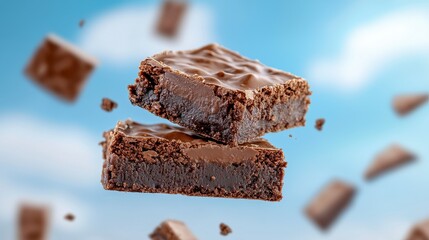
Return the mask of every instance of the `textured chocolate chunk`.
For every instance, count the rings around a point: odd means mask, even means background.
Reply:
[[[157,32],[162,35],[168,37],[175,37],[180,28],[183,18],[187,8],[187,3],[183,0],[182,1],[178,0],[164,0],[164,1],[159,17],[157,25]]]
[[[114,111],[112,110],[118,107],[117,103],[112,100],[108,98],[104,98],[102,99],[101,108],[105,111],[109,112]]]
[[[309,97],[310,93],[308,83],[303,79],[282,71],[267,67],[256,61],[245,58],[234,52],[215,44],[211,44],[195,50],[183,51],[170,51],[159,54],[145,60],[141,63],[139,76],[134,85],[129,85],[130,99],[133,104],[146,109],[153,113],[207,137],[223,143],[235,146],[252,140],[268,132],[273,132],[304,125],[306,113],[310,102]]]
[[[286,165],[282,151],[274,147],[263,139],[256,139],[250,142],[235,147],[231,147],[211,141],[183,128],[163,124],[149,125],[143,125],[129,120],[125,122],[119,122],[114,129],[104,134],[105,140],[102,144],[104,160],[102,179],[102,183],[105,189],[110,190],[157,193],[183,194],[193,196],[203,196],[256,199],[272,201],[279,201],[282,197],[283,178]]]
[[[231,233],[232,233],[232,229],[227,225],[223,223],[220,223],[220,234],[224,236],[226,236]]]
[[[197,239],[184,223],[180,221],[174,220],[167,220],[163,222],[149,235],[149,236],[151,240],[197,240]]]
[[[75,217],[73,214],[69,213],[65,215],[64,218],[69,221],[74,221]]]
[[[19,237],[19,240],[44,240],[48,239],[48,238],[49,212],[48,208],[44,206],[39,206],[27,204],[23,204],[20,208],[18,219],[18,223],[19,229],[18,233]]]
[[[429,240],[429,220],[425,220],[425,221],[419,223],[414,226],[409,233],[406,239],[407,240]]]
[[[410,113],[423,104],[428,100],[429,96],[429,94],[409,94],[407,95],[403,95],[395,96],[393,100],[393,107],[397,114],[401,116],[404,116]]]
[[[323,118],[319,118],[321,119],[317,119],[315,124],[315,128],[320,131],[323,129],[323,125],[325,124],[325,119]]]
[[[367,180],[371,180],[385,173],[401,166],[405,164],[413,161],[416,159],[415,155],[409,152],[400,146],[395,144],[390,146],[386,149],[377,155],[371,164],[367,169],[365,173],[365,177]]]
[[[328,229],[344,209],[349,205],[355,194],[355,188],[347,183],[338,180],[334,180],[327,185],[310,203],[305,210],[306,214],[320,229],[324,230]]]
[[[62,99],[71,102],[76,100],[86,80],[98,62],[93,58],[89,56],[59,37],[54,35],[48,35],[40,46],[36,51],[33,57],[25,68],[25,72],[28,77],[41,86]]]

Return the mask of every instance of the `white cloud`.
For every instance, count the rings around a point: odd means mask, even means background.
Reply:
[[[155,31],[155,26],[158,16],[160,5],[134,5],[111,10],[96,17],[88,20],[80,40],[81,47],[101,59],[116,65],[120,65],[127,64],[131,62],[135,64],[147,57],[156,53],[168,50],[182,50],[195,48],[214,41],[212,14],[210,10],[203,6],[199,5],[189,5],[182,23],[182,27],[175,39],[168,39],[158,36]]]
[[[26,174],[46,178],[50,180],[67,182],[81,186],[85,185],[98,184],[101,172],[101,149],[97,144],[98,142],[81,129],[65,125],[54,124],[33,118],[26,115],[12,114],[0,115],[0,162],[2,166],[2,170],[10,169],[11,171],[22,172]]]
[[[419,54],[424,55],[429,53],[429,10],[419,9],[409,9],[409,10],[397,12],[383,17],[375,21],[357,28],[348,36],[340,54],[334,57],[316,60],[310,67],[308,79],[312,79],[316,83],[322,83],[331,86],[335,86],[349,90],[358,89],[364,86],[381,70],[393,60],[403,57]]]

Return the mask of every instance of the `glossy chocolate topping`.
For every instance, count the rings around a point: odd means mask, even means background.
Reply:
[[[169,125],[165,124],[154,124],[150,125],[142,124],[135,122],[131,120],[127,120],[124,122],[118,122],[116,129],[126,135],[132,137],[152,137],[163,138],[169,140],[175,140],[185,142],[193,142],[205,144],[217,144],[210,140],[198,135],[191,131],[184,128]],[[269,148],[276,149],[269,142],[263,139],[256,139],[252,141],[238,146],[245,146],[257,148]]]
[[[205,83],[212,84],[235,90],[249,90],[258,89],[267,86],[271,86],[284,83],[292,79],[301,79],[289,73],[274,69],[266,66],[257,61],[248,59],[217,44],[210,44],[198,49],[186,51],[169,51],[153,56],[152,58],[188,75],[195,75],[200,76]]]

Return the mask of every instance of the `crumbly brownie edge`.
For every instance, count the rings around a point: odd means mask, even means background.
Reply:
[[[105,189],[132,192],[166,193],[175,194],[182,194],[192,196],[209,196],[216,197],[256,199],[272,201],[280,201],[282,197],[282,191],[285,163],[282,150],[271,150],[265,149],[258,153],[265,157],[264,159],[260,158],[252,164],[246,165],[236,165],[235,170],[241,170],[255,166],[253,176],[247,176],[249,181],[245,188],[239,187],[231,191],[226,189],[222,186],[200,187],[203,183],[208,185],[217,183],[208,176],[206,181],[196,182],[194,184],[199,186],[192,187],[193,183],[188,182],[186,186],[176,186],[160,188],[145,185],[144,181],[140,182],[136,181],[139,176],[144,178],[144,171],[136,172],[136,169],[143,169],[152,166],[159,167],[169,167],[174,170],[179,168],[179,172],[187,171],[191,171],[205,166],[191,161],[187,157],[179,153],[180,150],[191,146],[191,143],[185,143],[174,141],[168,141],[161,139],[146,139],[146,141],[140,141],[135,138],[123,136],[122,134],[112,132],[110,140],[105,141],[111,144],[106,144],[106,156],[103,167],[103,173],[102,182]],[[143,157],[145,150],[151,150],[163,155],[156,156],[156,159],[148,159]],[[190,181],[188,174],[182,181]],[[261,174],[257,171],[263,171],[265,168],[265,174]],[[149,165],[155,162],[155,165]],[[160,176],[164,178],[169,176]]]

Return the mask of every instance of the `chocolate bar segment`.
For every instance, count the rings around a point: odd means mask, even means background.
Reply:
[[[348,184],[342,181],[334,180],[327,185],[310,203],[305,210],[306,214],[320,229],[324,230],[328,229],[341,213],[349,205],[355,194],[355,190],[354,186]]]
[[[308,83],[303,79],[282,71],[267,67],[256,61],[245,58],[236,53],[215,44],[211,44],[198,49],[187,51],[165,52],[146,59],[141,63],[139,76],[134,85],[129,86],[130,99],[132,104],[142,107],[159,116],[167,119],[202,135],[220,142],[235,146],[242,143],[248,142],[268,132],[273,132],[304,125],[306,113],[310,102],[309,97],[310,93]]]
[[[415,225],[411,230],[409,234],[406,239],[407,240],[429,240],[429,220],[425,220]]]
[[[27,204],[22,204],[19,211],[18,221],[19,231],[18,230],[19,240],[46,240],[48,236],[47,230],[48,232],[49,219],[48,221],[49,215],[49,211],[47,207]]]
[[[102,182],[104,189],[131,192],[182,194],[192,196],[200,196],[255,199],[274,201],[281,201],[284,170],[286,166],[282,150],[277,149],[263,139],[256,139],[251,142],[234,147],[230,147],[211,141],[183,128],[163,124],[149,125],[143,125],[129,120],[125,122],[119,122],[114,129],[104,134],[105,140],[102,144],[104,159]]]
[[[163,222],[149,235],[149,236],[151,240],[197,240],[197,239],[184,223],[180,221],[174,220],[167,220]]]
[[[393,107],[397,114],[401,116],[403,116],[407,115],[426,102],[427,102],[428,98],[429,98],[429,94],[408,94],[404,95],[399,95],[394,97],[393,102]]]
[[[25,72],[28,77],[41,86],[54,94],[64,100],[71,102],[75,101],[79,94],[86,80],[97,64],[96,60],[81,51],[74,46],[57,36],[52,34],[47,36],[41,45],[36,51],[33,57],[25,68]]]
[[[403,148],[399,145],[393,144],[383,151],[377,155],[371,164],[368,168],[365,173],[365,177],[367,180],[371,180],[385,173],[415,160],[416,156]]]
[[[177,33],[180,28],[183,18],[187,8],[187,3],[183,0],[164,0],[157,24],[157,32],[161,35],[168,37],[176,37]]]

